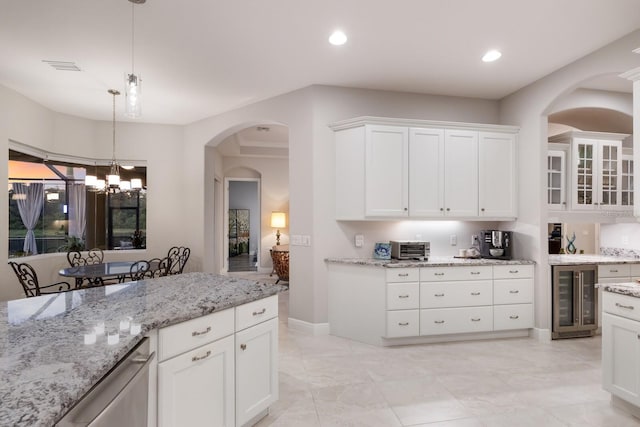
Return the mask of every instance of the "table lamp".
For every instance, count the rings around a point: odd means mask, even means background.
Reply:
[[[279,228],[286,228],[286,216],[284,212],[274,211],[271,215],[271,227],[277,229],[276,234],[276,245],[280,245],[280,233]]]

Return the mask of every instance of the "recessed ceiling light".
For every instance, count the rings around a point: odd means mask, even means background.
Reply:
[[[345,33],[339,30],[337,30],[333,32],[329,38],[329,42],[333,45],[339,46],[345,44],[347,40],[347,37]]]
[[[481,60],[484,62],[491,62],[495,61],[500,58],[502,55],[501,51],[495,50],[489,50],[489,51],[485,53]]]

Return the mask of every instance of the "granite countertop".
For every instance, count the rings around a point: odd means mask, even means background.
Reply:
[[[510,265],[535,264],[534,261],[521,259],[507,260],[472,258],[436,257],[431,257],[426,261],[402,260],[383,260],[371,258],[328,258],[324,261],[328,263],[373,266],[391,268],[424,267],[464,266],[480,266],[485,265],[489,266],[498,265]]]
[[[548,255],[549,265],[578,265],[583,264],[587,265],[592,264],[617,264],[636,263],[640,263],[640,258],[605,255],[581,254],[577,254],[573,255],[569,254],[565,254],[561,255]]]
[[[284,288],[242,279],[206,273],[190,273],[149,280],[112,285],[24,299],[0,302],[0,426],[52,426],[97,382],[150,331],[159,328],[274,295]],[[106,332],[118,330],[122,319],[135,325],[132,331],[119,332],[119,343],[112,345],[107,344],[106,335],[98,335],[95,344],[84,345],[84,334],[103,324]]]
[[[615,293],[626,295],[638,298],[640,298],[640,283],[636,282],[625,282],[621,283],[608,283],[596,284],[596,288],[601,288],[605,291]]]

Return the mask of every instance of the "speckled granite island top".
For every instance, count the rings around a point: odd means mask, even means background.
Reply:
[[[601,255],[581,254],[572,255],[570,254],[566,254],[562,255],[549,255],[549,265],[574,265],[605,264],[617,264],[640,263],[640,258]]]
[[[52,426],[97,382],[150,331],[159,328],[271,296],[280,291],[283,287],[257,283],[252,281],[205,273],[189,273],[150,280],[99,287],[0,303],[0,426]],[[122,319],[136,325],[133,332],[120,332],[118,344],[109,345],[105,335],[98,335],[95,344],[84,345],[84,334],[104,325],[105,332],[118,331]]]
[[[383,260],[370,258],[328,258],[324,261],[328,263],[373,266],[392,268],[431,267],[458,266],[474,266],[485,265],[489,266],[496,265],[510,265],[535,264],[535,262],[530,260],[504,260],[492,259],[470,258],[438,257],[430,257],[428,261]]]
[[[615,293],[626,295],[638,298],[640,298],[640,283],[634,282],[625,282],[621,283],[608,283],[596,284],[596,288],[601,288],[605,291]]]

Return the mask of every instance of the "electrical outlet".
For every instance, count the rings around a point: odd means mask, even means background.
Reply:
[[[358,235],[355,235],[355,247],[360,248],[364,246],[364,235],[360,234],[356,234]]]
[[[479,239],[478,235],[472,235],[471,238],[471,244],[472,246],[476,246],[479,245]]]
[[[451,235],[450,238],[450,245],[452,246],[456,246],[457,244],[457,235]]]

